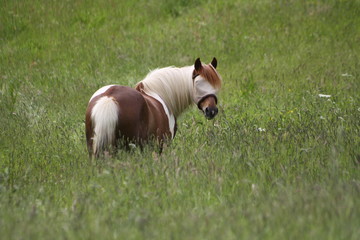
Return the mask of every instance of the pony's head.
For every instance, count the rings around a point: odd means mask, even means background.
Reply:
[[[215,57],[210,64],[206,65],[201,63],[200,58],[195,60],[194,69],[192,77],[193,81],[193,101],[197,104],[198,108],[202,111],[207,119],[211,119],[215,117],[218,113],[217,102],[217,94],[221,87],[222,81],[220,75],[216,72],[217,61]]]

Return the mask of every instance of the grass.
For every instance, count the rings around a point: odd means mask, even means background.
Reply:
[[[360,235],[360,97],[359,67],[360,39],[360,2],[355,0],[305,1],[210,1],[110,1],[3,1],[0,5],[0,232],[1,239],[358,239]],[[171,65],[181,66],[190,65],[198,56],[207,63],[213,56],[217,57],[224,84],[220,97],[220,112],[214,121],[207,121],[193,106],[178,119],[179,130],[173,142],[158,156],[151,147],[131,153],[121,152],[113,159],[90,161],[87,156],[84,132],[84,116],[87,103],[93,92],[103,85],[114,83],[132,86],[146,75],[149,69]],[[328,99],[318,94],[331,95]]]

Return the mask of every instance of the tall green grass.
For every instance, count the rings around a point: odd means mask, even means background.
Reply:
[[[359,75],[360,31],[360,2],[355,0],[305,1],[210,1],[110,1],[0,1],[0,239],[358,239],[360,235],[360,121]],[[205,62],[210,61],[213,56],[217,57],[224,84],[219,100],[220,112],[214,121],[207,121],[194,106],[178,119],[178,133],[160,156],[150,146],[143,151],[121,152],[113,159],[89,160],[86,152],[84,128],[84,114],[90,95],[101,86],[112,83],[132,86],[144,77],[150,69],[172,65],[180,66],[191,65],[198,56]]]

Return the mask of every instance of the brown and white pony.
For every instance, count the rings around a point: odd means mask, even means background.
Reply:
[[[176,119],[193,101],[202,111],[207,119],[212,119],[218,114],[217,101],[217,94],[221,87],[222,81],[220,75],[216,72],[217,61],[215,57],[209,65],[202,64],[198,57],[194,65],[179,68],[175,67],[169,67],[153,70],[141,81],[133,88],[125,86],[113,85],[104,86],[95,92],[90,99],[86,112],[86,136],[89,155],[97,157],[112,150],[115,151],[120,147],[129,148],[129,144],[137,144],[141,146],[153,138],[158,142],[161,150],[162,145],[165,140],[174,138],[177,128]]]

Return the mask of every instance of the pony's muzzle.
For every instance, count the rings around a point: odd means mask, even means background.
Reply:
[[[217,103],[217,97],[213,93],[202,98],[198,103],[198,107],[204,114],[207,119],[212,119],[217,115],[218,111],[218,109],[216,105]]]
[[[218,112],[218,108],[216,106],[214,107],[206,107],[204,111],[205,117],[210,120],[211,119],[212,119],[216,116]]]

